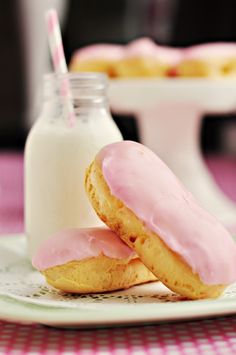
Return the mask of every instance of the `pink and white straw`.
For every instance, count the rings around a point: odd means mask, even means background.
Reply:
[[[55,9],[51,9],[47,11],[46,16],[47,29],[49,45],[54,69],[55,72],[59,74],[64,74],[68,73],[68,70],[65,58],[60,28],[57,13]],[[71,127],[75,124],[75,115],[73,106],[71,100],[71,95],[69,81],[66,77],[62,82],[61,92],[63,96],[67,99],[67,103],[69,120],[68,121]]]

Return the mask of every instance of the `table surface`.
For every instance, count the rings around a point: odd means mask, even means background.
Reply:
[[[56,329],[38,325],[27,325],[17,324],[0,321],[0,354],[76,354],[112,354],[116,355],[135,354],[153,354],[157,355],[171,354],[175,355],[184,354],[225,354],[236,354],[236,316],[203,320],[135,327],[124,327],[105,329],[78,330],[64,329]],[[0,234],[5,235],[9,233],[21,233],[23,229],[23,156],[19,153],[6,153],[0,153]],[[236,190],[235,186],[236,170],[236,158],[218,157],[207,157],[206,162],[215,179],[221,188],[232,200],[236,201]]]

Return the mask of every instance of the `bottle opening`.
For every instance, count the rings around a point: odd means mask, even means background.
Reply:
[[[47,99],[60,98],[62,101],[70,99],[76,101],[78,100],[83,101],[91,101],[98,102],[103,101],[106,97],[107,92],[108,80],[106,75],[101,73],[68,73],[64,74],[50,73],[44,76],[44,98]]]

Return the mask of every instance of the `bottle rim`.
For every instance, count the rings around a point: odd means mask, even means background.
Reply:
[[[73,86],[86,87],[95,85],[96,87],[101,85],[102,87],[106,87],[108,84],[108,79],[107,75],[102,73],[96,72],[84,72],[74,73],[76,72],[60,73],[51,72],[49,73],[44,74],[44,81],[49,82],[60,82],[64,80],[68,80],[71,86],[72,85]]]
[[[71,72],[63,74],[52,72],[44,75],[43,96],[45,100],[58,100],[58,99],[62,102],[73,101],[77,101],[77,105],[84,106],[102,106],[107,105],[107,93],[108,79],[106,75],[102,73],[90,72],[75,73]],[[65,96],[65,89],[67,93]]]

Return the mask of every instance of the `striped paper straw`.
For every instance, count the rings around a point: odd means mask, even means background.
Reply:
[[[46,18],[48,38],[50,50],[51,55],[54,69],[55,72],[59,74],[64,74],[68,73],[68,70],[65,58],[60,28],[57,13],[55,9],[51,9],[46,12]],[[68,119],[69,125],[72,126],[75,124],[75,115],[73,106],[71,100],[72,95],[70,91],[69,80],[65,78],[62,81],[62,85],[61,90],[62,96],[67,99],[68,115],[69,113]]]

